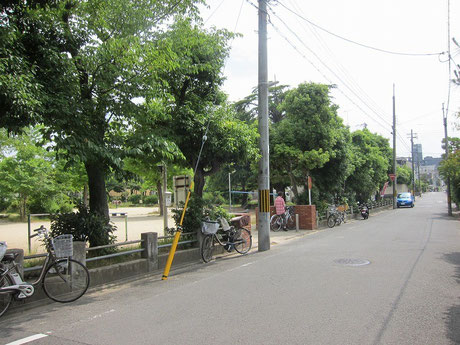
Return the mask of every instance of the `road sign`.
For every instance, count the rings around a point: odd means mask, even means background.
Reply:
[[[312,180],[310,176],[307,177],[308,189],[311,190],[312,188]]]
[[[389,176],[392,182],[393,180],[394,182],[396,175],[395,174],[389,174]]]

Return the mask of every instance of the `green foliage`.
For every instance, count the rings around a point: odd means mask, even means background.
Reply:
[[[228,197],[228,191],[227,194],[227,200],[222,194],[224,193],[217,191],[213,191],[215,192],[204,192],[203,197],[203,199],[206,203],[214,205],[221,205],[229,202]]]
[[[212,220],[216,220],[220,217],[226,218],[228,220],[230,219],[228,212],[223,208],[219,206],[214,206],[208,202],[205,202],[201,197],[194,193],[192,193],[187,207],[182,226],[183,232],[195,232],[200,231],[202,222],[202,220],[208,218]],[[173,219],[175,220],[176,226],[179,226],[183,211],[184,204],[182,203],[180,207],[172,210],[173,214]]]
[[[438,169],[445,182],[449,176],[450,179],[452,200],[460,207],[460,138],[449,138],[449,142],[450,152],[448,158],[443,160],[440,164]]]
[[[150,205],[154,205],[158,204],[158,196],[156,195],[148,195],[150,196],[145,196],[143,200],[144,204]]]
[[[409,186],[411,185],[412,177],[412,169],[407,166],[398,166],[397,169],[397,183],[400,184],[405,184]]]
[[[142,200],[142,195],[140,194],[133,194],[128,197],[128,200],[131,204],[135,204],[136,205],[140,203],[140,200]]]
[[[74,203],[68,195],[82,189],[84,181],[80,176],[81,172],[77,166],[67,166],[64,161],[57,162],[54,156],[43,147],[50,144],[44,141],[39,133],[40,128],[25,128],[22,135],[13,135],[8,137],[5,130],[0,130],[0,193],[9,201],[9,205],[16,205],[23,220],[28,212],[35,213],[51,213],[71,211]],[[17,202],[12,203],[13,199]]]
[[[351,162],[349,149],[350,139],[348,131],[343,125],[341,120],[337,115],[337,106],[332,103],[329,94],[330,86],[312,83],[305,83],[287,92],[281,106],[281,110],[285,113],[285,117],[279,122],[272,126],[270,135],[271,151],[270,164],[273,176],[272,183],[281,187],[291,185],[296,199],[300,202],[300,196],[298,190],[298,185],[305,185],[307,175],[313,176],[314,186],[320,199],[329,199],[331,195],[342,191],[343,185],[351,170]]]
[[[354,170],[347,180],[346,185],[349,192],[355,193],[358,201],[364,202],[370,199],[383,185],[388,179],[388,173],[391,166],[392,152],[388,140],[379,135],[364,129],[352,133],[352,145]]]
[[[116,238],[112,233],[116,230],[116,226],[112,225],[105,217],[89,212],[88,208],[81,204],[77,205],[77,212],[68,213],[52,216],[51,221],[51,235],[54,237],[63,234],[71,234],[74,236],[74,240],[88,242],[92,247],[114,243]]]

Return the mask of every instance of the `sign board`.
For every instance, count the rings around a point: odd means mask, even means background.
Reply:
[[[385,183],[380,194],[382,198],[383,197],[384,197],[386,189],[387,189],[389,183],[388,181],[386,182]]]
[[[312,188],[312,180],[310,176],[308,176],[307,179],[308,189],[311,190]]]
[[[396,175],[395,174],[389,174],[389,176],[392,182],[393,180],[394,182]]]
[[[191,177],[187,175],[182,175],[178,176],[174,176],[173,178],[174,198],[174,203],[176,207],[179,206],[180,201],[181,202],[185,203],[186,198],[191,182]]]

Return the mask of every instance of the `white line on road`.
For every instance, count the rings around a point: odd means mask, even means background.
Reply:
[[[15,341],[7,344],[5,345],[18,345],[25,344],[25,343],[40,339],[41,338],[47,337],[49,335],[41,334],[36,334],[32,336],[31,336],[21,339]]]

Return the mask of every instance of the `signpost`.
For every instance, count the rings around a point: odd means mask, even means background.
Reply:
[[[311,176],[307,176],[307,181],[309,196],[309,205],[311,205],[311,197],[312,181]]]

